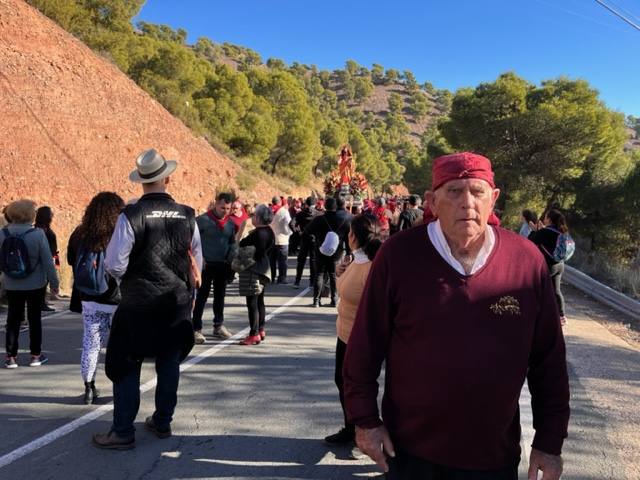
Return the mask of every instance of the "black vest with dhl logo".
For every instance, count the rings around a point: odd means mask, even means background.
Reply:
[[[135,236],[135,242],[129,258],[128,267],[121,284],[122,300],[121,305],[147,306],[152,307],[161,304],[167,308],[175,309],[178,316],[190,316],[191,295],[189,287],[190,260],[188,255],[195,224],[195,214],[192,208],[176,203],[169,194],[162,193],[145,194],[137,203],[126,207],[123,212],[129,221]]]

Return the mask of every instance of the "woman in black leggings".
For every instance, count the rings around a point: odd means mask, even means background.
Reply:
[[[565,301],[561,289],[561,278],[564,271],[564,262],[559,262],[554,259],[553,255],[559,235],[569,231],[566,219],[562,213],[556,209],[551,209],[544,216],[543,223],[538,230],[532,231],[528,238],[536,244],[542,252],[549,268],[550,275],[554,286],[560,317],[561,325],[565,326],[567,322],[565,314]]]
[[[270,280],[270,266],[269,255],[275,244],[275,236],[270,226],[273,216],[271,209],[265,205],[258,205],[252,218],[252,222],[256,228],[245,238],[240,243],[240,248],[249,247],[255,247],[254,257],[255,265],[239,273],[239,294],[246,297],[250,328],[249,336],[240,341],[240,345],[257,345],[266,338],[265,327],[266,314],[264,300],[265,289]]]

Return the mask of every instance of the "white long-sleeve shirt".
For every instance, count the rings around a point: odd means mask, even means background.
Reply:
[[[135,242],[135,235],[128,219],[124,214],[120,214],[117,220],[116,226],[107,248],[105,259],[105,270],[119,282],[126,272],[128,267],[129,257]],[[203,262],[201,239],[197,223],[195,226],[191,243],[191,250],[199,269],[202,270]]]
[[[484,266],[495,245],[495,235],[491,226],[487,224],[486,232],[483,245],[480,250],[470,273],[467,274],[460,263],[452,254],[451,249],[443,233],[439,220],[429,223],[427,228],[429,237],[434,247],[443,259],[457,271],[462,275],[470,275],[475,273]]]

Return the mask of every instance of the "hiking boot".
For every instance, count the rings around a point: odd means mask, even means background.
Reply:
[[[158,438],[163,439],[169,438],[172,434],[170,426],[163,428],[158,427],[153,418],[153,415],[146,418],[144,425],[147,430],[155,434]]]
[[[29,365],[31,367],[37,367],[42,365],[48,362],[48,358],[43,354],[39,354],[41,355],[32,355],[31,357],[31,361]]]
[[[355,437],[355,431],[344,427],[341,430],[334,434],[328,436],[324,438],[325,442],[332,445],[340,445],[347,444],[354,441]]]
[[[261,338],[259,334],[257,335],[249,335],[239,342],[239,345],[247,346],[252,345],[257,345],[261,342]]]
[[[194,335],[195,344],[203,344],[206,342],[206,338],[205,337],[201,332],[202,331],[196,331],[195,330]]]
[[[233,336],[233,334],[223,325],[219,325],[221,326],[214,326],[213,335],[215,338],[222,339],[227,339]]]
[[[99,434],[93,434],[92,441],[93,446],[103,449],[124,450],[128,450],[135,447],[135,437],[125,438],[120,437],[113,431],[108,431],[110,432]]]
[[[8,356],[6,358],[5,364],[5,368],[9,369],[13,369],[18,368],[17,360],[16,357]]]
[[[259,330],[259,335],[261,339],[261,341],[264,341],[266,337],[266,333],[264,329],[260,329],[262,330]]]

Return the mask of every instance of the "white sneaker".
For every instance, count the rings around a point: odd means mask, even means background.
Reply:
[[[195,333],[194,331],[194,336],[195,344],[203,344],[206,342],[206,338],[205,337],[200,331],[196,331]]]
[[[233,335],[223,324],[222,326],[216,327],[215,327],[213,332],[213,336],[220,339],[227,339],[232,337]]]

